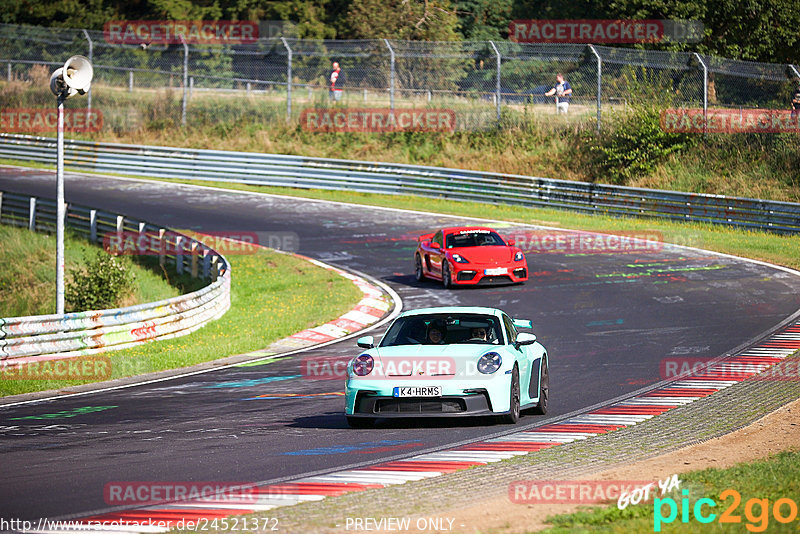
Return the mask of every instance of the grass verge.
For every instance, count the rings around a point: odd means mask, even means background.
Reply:
[[[188,336],[167,340],[149,342],[134,348],[106,353],[111,359],[112,379],[171,369],[175,369],[264,348],[272,342],[312,326],[318,325],[341,315],[351,308],[362,296],[361,291],[349,280],[333,272],[313,265],[302,259],[260,248],[256,254],[228,257],[233,275],[231,289],[231,309],[222,317]],[[4,380],[0,377],[0,396],[4,396],[63,388],[88,383],[92,381]]]
[[[547,521],[554,526],[542,532],[550,534],[580,532],[624,533],[633,532],[667,532],[674,533],[715,532],[797,532],[798,518],[797,497],[800,493],[800,451],[786,451],[760,461],[740,464],[726,469],[707,469],[681,475],[681,491],[674,491],[649,504],[632,505],[620,511],[616,504],[600,507],[587,507],[575,513],[549,517]],[[698,521],[698,514],[706,520]],[[676,515],[672,517],[672,505]]]
[[[0,225],[0,256],[5,263],[0,273],[0,317],[14,317],[52,314],[56,313],[55,293],[56,279],[55,258],[56,240],[54,235],[32,232],[24,228]],[[197,283],[190,280],[169,280],[147,263],[140,264],[132,261],[130,257],[120,257],[116,258],[134,275],[134,290],[120,302],[119,306],[128,306],[175,297],[186,291],[191,291]],[[85,239],[66,233],[65,238],[65,273],[86,264],[98,248],[93,246]]]

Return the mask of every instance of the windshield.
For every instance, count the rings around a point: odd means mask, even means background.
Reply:
[[[504,344],[503,337],[499,319],[493,316],[476,314],[427,314],[423,315],[414,315],[398,318],[388,330],[381,343],[380,347],[387,347],[405,345],[441,345],[466,343],[473,344]]]
[[[486,230],[472,230],[468,231],[463,231],[446,235],[446,248],[476,247],[477,246],[506,246],[505,242],[497,233]]]

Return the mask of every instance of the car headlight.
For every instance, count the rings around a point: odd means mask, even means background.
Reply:
[[[480,372],[484,374],[490,374],[495,372],[502,366],[502,357],[496,352],[488,352],[481,356],[478,362],[477,367]]]
[[[522,261],[524,258],[523,252],[519,251],[517,252],[516,252],[514,257],[514,261]]]
[[[458,254],[452,254],[452,257],[455,262],[460,263],[470,263],[467,259],[462,256]]]
[[[368,376],[373,369],[374,365],[374,361],[372,357],[368,354],[360,354],[353,362],[352,369],[354,374],[358,376]]]

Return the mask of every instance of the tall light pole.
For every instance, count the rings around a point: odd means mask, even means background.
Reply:
[[[64,255],[64,228],[66,212],[64,198],[63,156],[64,135],[64,100],[76,94],[84,94],[89,90],[93,76],[93,68],[89,59],[83,56],[72,56],[66,62],[64,66],[53,72],[50,79],[50,89],[57,98],[58,113],[57,128],[57,214],[56,229],[57,237],[56,272],[56,313],[60,315],[65,313],[64,296],[65,292],[64,279],[65,260]]]

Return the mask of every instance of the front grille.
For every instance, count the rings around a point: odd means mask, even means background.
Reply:
[[[507,275],[502,275],[498,276],[485,276],[479,280],[478,285],[504,284],[512,283],[512,279]]]
[[[386,398],[377,400],[375,406],[375,413],[456,413],[466,411],[466,405],[462,399],[439,399],[435,400],[411,398]]]

